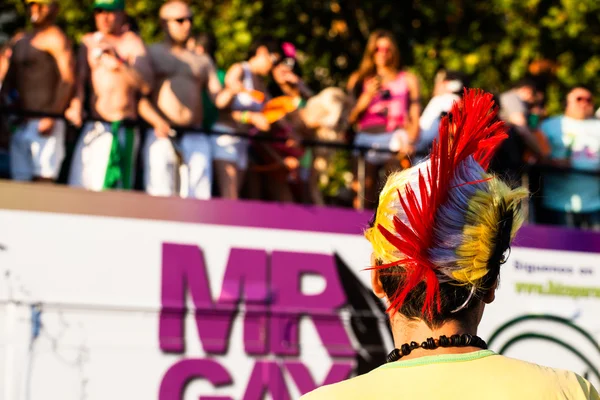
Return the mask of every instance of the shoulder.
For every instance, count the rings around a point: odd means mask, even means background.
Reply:
[[[168,52],[166,48],[163,43],[159,42],[160,43],[155,43],[148,46],[147,45],[147,50],[150,55],[163,55]]]
[[[353,399],[352,395],[354,391],[354,385],[352,381],[359,378],[354,378],[350,380],[328,385],[322,386],[306,394],[299,399],[302,400],[349,400]]]
[[[138,51],[141,50],[145,51],[146,46],[145,45],[140,36],[139,37],[136,33],[129,31],[127,32],[126,32],[122,35],[121,40],[129,49],[136,50]]]
[[[378,368],[368,373],[333,384],[322,386],[308,393],[301,397],[301,400],[360,400],[365,399],[374,394],[373,387],[381,384],[378,374]]]
[[[59,27],[55,26],[50,26],[44,33],[44,38],[43,42],[47,45],[48,49],[53,50],[61,50],[70,47],[70,41],[66,35]]]
[[[404,72],[403,70],[403,75],[407,82],[413,84],[418,84],[418,82],[419,80],[417,75],[411,71],[409,70],[405,70]]]
[[[95,32],[89,32],[85,34],[84,34],[81,39],[81,44],[86,46],[88,47],[90,46],[90,42],[93,40]]]
[[[240,63],[236,63],[232,65],[231,65],[229,69],[227,70],[226,75],[229,77],[241,76],[242,72],[242,64]]]
[[[65,33],[57,26],[50,26],[45,32],[45,36],[46,34],[47,38],[52,40],[67,41],[68,39]]]
[[[200,54],[200,55],[193,53],[196,61],[198,64],[204,68],[210,68],[214,67],[214,63],[210,57],[204,54]]]
[[[528,386],[524,387],[520,390],[542,393],[544,392],[549,395],[559,393],[568,394],[563,398],[576,399],[597,399],[597,397],[590,397],[590,394],[596,393],[595,388],[588,381],[572,371],[557,369],[536,364],[503,356],[490,357],[490,361],[497,363],[494,369],[500,373],[502,371],[510,371],[511,375],[521,381],[527,380]],[[499,374],[496,378],[503,379]]]
[[[561,125],[563,117],[564,116],[556,116],[548,118],[541,122],[540,127],[541,131],[547,132],[551,130],[554,130]]]
[[[348,80],[347,85],[347,90],[353,90],[358,83],[359,79],[359,74],[356,72],[352,74]]]

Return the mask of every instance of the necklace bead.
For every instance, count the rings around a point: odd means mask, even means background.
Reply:
[[[459,335],[455,334],[449,338],[442,334],[437,340],[432,337],[428,338],[419,345],[417,342],[413,341],[404,344],[400,346],[400,349],[396,348],[389,353],[387,357],[387,362],[393,362],[398,360],[404,356],[408,355],[415,349],[420,348],[432,350],[438,347],[467,347],[469,346],[478,347],[482,349],[487,349],[487,345],[484,340],[477,336],[466,334]]]

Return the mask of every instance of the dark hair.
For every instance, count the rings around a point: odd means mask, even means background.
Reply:
[[[518,89],[521,88],[527,87],[531,88],[535,91],[539,90],[538,89],[538,85],[536,81],[531,77],[529,76],[525,76],[527,77],[522,78],[515,83],[514,88]]]
[[[567,94],[568,94],[575,90],[576,89],[583,89],[589,91],[592,95],[594,92],[590,86],[583,84],[577,84],[572,86],[568,89]]]
[[[471,311],[483,297],[488,289],[492,287],[499,278],[499,273],[502,260],[490,260],[494,265],[490,267],[488,272],[483,278],[482,284],[472,297],[464,308],[457,312],[451,312],[462,306],[468,300],[472,287],[448,282],[440,284],[439,290],[440,306],[440,313],[434,306],[432,315],[422,312],[426,297],[426,282],[420,282],[407,296],[398,312],[409,319],[421,319],[432,329],[438,328],[450,319],[469,324],[472,317]],[[399,287],[404,285],[404,275],[402,266],[396,266],[379,271],[379,278],[386,295],[391,302]],[[502,244],[502,248],[494,252],[503,254],[510,246],[506,244],[506,237],[510,238],[510,228],[512,224],[512,213],[508,222],[509,228],[498,231],[504,237],[497,242]],[[370,222],[370,227],[374,227],[375,215]],[[382,260],[376,260],[377,265],[382,265]],[[378,212],[376,208],[374,215]]]
[[[255,56],[259,48],[265,46],[269,53],[282,55],[281,45],[280,41],[270,36],[264,36],[253,41],[250,46],[248,52],[247,58],[249,59]]]
[[[215,60],[215,56],[217,48],[217,41],[216,37],[213,33],[209,32],[202,32],[196,36],[196,46],[202,46],[206,54],[210,56],[211,59]]]

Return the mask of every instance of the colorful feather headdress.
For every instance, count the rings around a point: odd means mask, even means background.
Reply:
[[[446,282],[471,286],[471,295],[484,284],[484,279],[492,264],[497,264],[524,219],[520,209],[520,201],[528,195],[525,189],[512,190],[497,177],[486,172],[495,151],[507,136],[504,124],[496,119],[497,110],[490,94],[477,89],[465,90],[463,100],[455,104],[448,116],[442,119],[438,139],[434,141],[430,159],[411,168],[391,175],[380,195],[374,226],[366,231],[366,237],[372,244],[375,256],[381,264],[371,268],[381,270],[399,266],[402,284],[390,299],[389,311],[399,311],[408,294],[424,281],[427,289],[422,311],[432,316],[435,310],[440,311],[439,285]]]

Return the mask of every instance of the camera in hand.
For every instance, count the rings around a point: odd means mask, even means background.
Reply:
[[[389,89],[385,89],[380,92],[381,99],[384,100],[390,100],[392,96],[391,97],[391,93]]]

